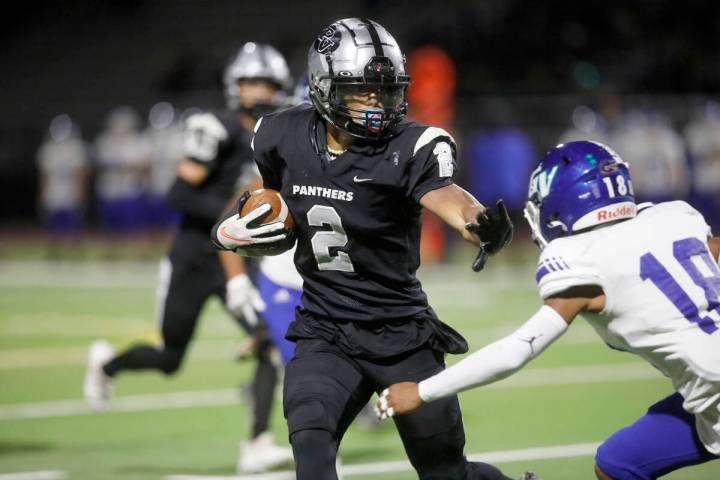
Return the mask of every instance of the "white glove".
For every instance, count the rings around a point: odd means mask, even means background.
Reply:
[[[271,243],[283,240],[287,237],[287,233],[283,232],[277,235],[266,237],[259,237],[262,235],[283,230],[284,226],[283,222],[278,221],[273,223],[255,228],[247,228],[249,223],[267,213],[272,207],[268,204],[261,204],[243,217],[236,215],[232,215],[221,222],[217,229],[215,241],[225,249],[234,251],[240,248],[252,245]]]
[[[246,274],[239,274],[228,280],[226,284],[226,304],[229,310],[234,314],[239,316],[243,316],[250,325],[254,326],[258,324],[257,312],[262,312],[267,308],[259,293]]]

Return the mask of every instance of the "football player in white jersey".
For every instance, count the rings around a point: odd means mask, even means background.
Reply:
[[[514,333],[478,351],[443,372],[418,383],[397,383],[384,391],[376,406],[380,418],[411,412],[424,403],[507,377],[538,355],[563,334],[576,316],[582,315],[609,346],[639,355],[669,377],[676,392],[650,407],[646,415],[612,435],[597,450],[595,470],[598,479],[653,479],[682,467],[717,459],[720,454],[720,270],[718,266],[720,238],[713,237],[702,215],[684,201],[636,205],[627,164],[608,147],[585,140],[558,145],[547,154],[532,175],[525,215],[531,226],[534,240],[542,250],[535,278],[545,304]]]

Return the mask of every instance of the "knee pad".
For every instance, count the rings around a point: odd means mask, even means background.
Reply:
[[[315,430],[322,430],[327,432],[334,436],[335,429],[328,418],[325,405],[320,401],[315,399],[303,399],[285,403],[285,415],[287,419],[288,429],[291,436],[302,431]]]
[[[181,351],[173,349],[169,349],[165,348],[162,352],[162,358],[160,366],[161,371],[166,375],[173,375],[178,371],[183,359],[184,354],[184,350]]]

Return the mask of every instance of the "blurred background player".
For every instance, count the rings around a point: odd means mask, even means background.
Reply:
[[[270,111],[280,105],[282,90],[290,80],[287,66],[283,57],[271,47],[247,43],[229,66],[246,65],[246,76],[238,91],[228,96],[228,110],[219,113],[208,112],[193,114],[187,118],[185,128],[184,157],[178,164],[176,178],[167,195],[167,203],[182,214],[179,228],[167,257],[161,261],[157,291],[162,344],[158,346],[140,343],[116,355],[107,341],[97,340],[90,347],[84,393],[91,407],[97,410],[108,409],[113,380],[120,372],[131,370],[158,370],[170,376],[179,369],[195,330],[202,307],[211,296],[219,297],[248,334],[255,337],[254,354],[258,362],[253,385],[253,429],[250,443],[246,444],[238,466],[242,469],[261,471],[293,460],[290,448],[276,446],[268,430],[268,425],[277,377],[277,371],[270,354],[272,344],[254,312],[265,308],[254,286],[244,274],[235,277],[226,285],[224,272],[218,254],[209,241],[210,230],[232,196],[243,173],[252,170],[251,129],[255,121],[246,111],[238,109],[236,100],[240,97],[253,99],[246,105],[260,112]],[[238,296],[243,296],[248,308],[238,308]]]
[[[166,197],[175,180],[175,174],[178,162],[184,155],[183,146],[184,140],[182,126],[178,119],[174,106],[168,102],[162,101],[153,105],[148,112],[148,125],[144,133],[150,149],[151,170],[148,184],[146,205],[148,226],[157,230],[163,230],[175,225],[179,222],[179,213],[168,206]]]
[[[96,179],[96,193],[98,197],[98,212],[102,228],[109,234],[105,242],[111,247],[106,250],[106,256],[112,257],[119,246],[143,232],[146,218],[146,192],[151,170],[150,145],[140,131],[140,118],[134,109],[127,107],[117,107],[108,114],[105,127],[95,141]]]
[[[701,106],[697,108],[691,123],[686,127],[684,135],[687,143],[691,161],[691,175],[692,179],[689,203],[701,212],[710,226],[716,231],[720,228],[720,104],[714,101],[707,101]]]
[[[77,251],[80,231],[83,226],[83,219],[87,203],[90,171],[90,161],[86,144],[82,140],[78,129],[68,114],[62,114],[53,118],[49,126],[47,138],[37,152],[37,162],[39,174],[39,205],[40,213],[51,236],[47,249],[47,257],[53,259],[64,258],[69,254]]]
[[[484,348],[441,373],[418,383],[408,382],[390,386],[377,403],[381,418],[406,413],[421,405],[472,387],[491,383],[515,373],[559,338],[578,315],[582,315],[611,348],[637,354],[669,377],[676,392],[651,406],[644,417],[615,433],[598,448],[595,472],[599,479],[654,479],[683,467],[707,462],[720,457],[720,270],[718,266],[720,238],[714,237],[703,216],[684,201],[656,204],[636,204],[627,164],[609,148],[595,142],[577,141],[557,146],[546,155],[531,177],[526,214],[536,242],[542,250],[536,274],[539,292],[545,303],[525,324],[508,336]]]

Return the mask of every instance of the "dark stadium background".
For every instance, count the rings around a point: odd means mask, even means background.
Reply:
[[[116,105],[131,105],[144,115],[154,102],[165,99],[182,108],[193,106],[222,106],[220,83],[223,64],[238,45],[247,40],[271,42],[287,55],[295,75],[302,71],[307,47],[316,33],[334,19],[357,15],[374,19],[389,28],[406,52],[430,43],[444,48],[457,64],[456,129],[461,131],[507,121],[525,130],[541,151],[549,147],[568,124],[572,109],[580,102],[592,105],[604,95],[622,94],[629,103],[660,105],[675,122],[686,122],[693,100],[718,93],[720,82],[720,3],[712,2],[635,1],[631,2],[533,2],[514,0],[486,1],[260,1],[155,1],[93,2],[72,0],[61,2],[21,2],[0,16],[0,192],[0,225],[11,226],[36,224],[36,151],[52,117],[65,111],[80,125],[84,138],[90,142],[100,130],[106,113]]]

